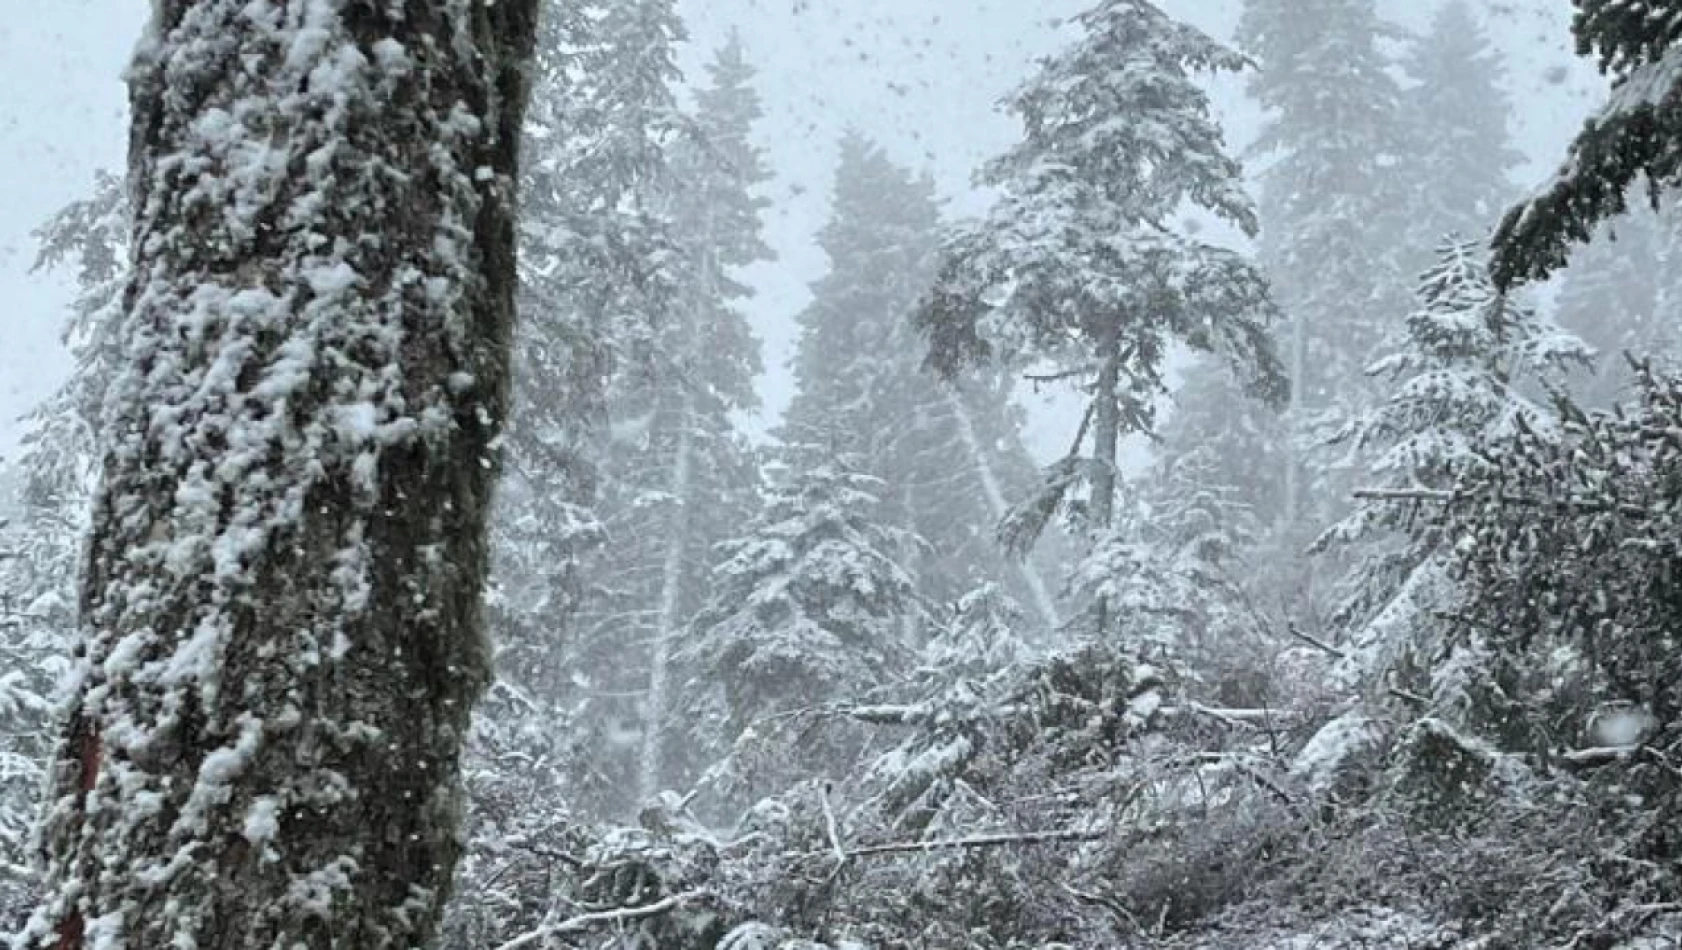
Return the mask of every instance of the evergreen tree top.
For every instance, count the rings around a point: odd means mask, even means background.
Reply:
[[[1251,234],[1256,228],[1254,209],[1241,187],[1241,168],[1224,150],[1222,132],[1213,119],[1207,94],[1188,74],[1199,71],[1240,71],[1248,61],[1189,25],[1178,23],[1146,0],[1108,0],[1078,17],[1087,35],[1063,54],[1042,61],[1039,73],[1004,102],[1007,110],[1021,119],[1027,133],[1022,143],[989,165],[980,177],[983,184],[1054,194],[1072,207],[1091,207],[1117,227],[1161,223],[1189,202],[1215,213]]]
[[[1513,196],[1511,173],[1525,162],[1523,154],[1510,145],[1511,104],[1503,88],[1504,64],[1468,0],[1450,0],[1438,9],[1427,32],[1412,43],[1404,69],[1418,85],[1406,92],[1409,131],[1412,141],[1404,175],[1411,171],[1417,193],[1410,200],[1417,236],[1412,242],[1418,251],[1428,252],[1439,235],[1457,231],[1472,237],[1492,229],[1504,204]]]
[[[1394,386],[1386,400],[1356,424],[1362,442],[1382,444],[1388,449],[1375,465],[1377,472],[1399,474],[1405,483],[1444,487],[1443,479],[1468,461],[1478,440],[1509,437],[1522,426],[1546,425],[1551,416],[1524,395],[1521,387],[1527,380],[1546,379],[1568,366],[1585,364],[1591,352],[1584,343],[1496,289],[1488,272],[1487,254],[1479,244],[1452,237],[1439,246],[1437,262],[1423,274],[1416,294],[1418,305],[1386,345],[1388,353],[1369,368],[1369,374],[1390,378]]]
[[[1257,59],[1261,67],[1250,76],[1250,89],[1265,108],[1284,114],[1301,113],[1309,123],[1324,125],[1332,133],[1334,119],[1352,123],[1358,128],[1385,120],[1384,107],[1393,107],[1400,91],[1386,70],[1388,64],[1377,43],[1382,38],[1400,38],[1400,31],[1379,18],[1372,0],[1248,0],[1238,30],[1238,44]],[[1291,136],[1283,127],[1260,141],[1262,149],[1272,149]],[[1306,124],[1288,128],[1306,129]],[[1328,146],[1341,139],[1334,136]]]

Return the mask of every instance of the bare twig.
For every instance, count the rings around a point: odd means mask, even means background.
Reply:
[[[1148,933],[1133,914],[1117,900],[1099,894],[1083,891],[1063,882],[1060,887],[1077,901],[1102,907],[1110,912],[1117,918],[1130,926],[1140,935],[1149,937]]]

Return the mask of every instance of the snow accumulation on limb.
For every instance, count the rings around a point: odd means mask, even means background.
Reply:
[[[482,525],[495,467],[491,447],[503,414],[507,340],[512,321],[514,151],[536,2],[396,2],[373,7],[348,0],[159,0],[131,73],[134,114],[131,165],[135,241],[120,333],[121,360],[105,406],[106,459],[84,592],[86,645],[67,740],[58,755],[45,834],[48,895],[20,946],[115,950],[170,946],[409,947],[427,943],[455,864],[456,763],[469,709],[488,673],[477,604],[484,566]]]
[[[580,932],[600,927],[659,916],[706,897],[704,892],[692,891],[672,895],[649,904],[588,913],[537,928],[503,943],[495,950],[513,950],[534,945],[551,937]]]

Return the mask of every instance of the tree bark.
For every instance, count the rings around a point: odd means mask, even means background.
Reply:
[[[1099,372],[1095,390],[1094,439],[1091,510],[1093,525],[1100,530],[1112,527],[1116,487],[1116,475],[1121,409],[1116,393],[1120,377],[1121,361],[1118,341],[1113,334],[1101,347]]]
[[[460,848],[458,758],[471,707],[490,674],[479,606],[486,561],[484,521],[495,476],[494,445],[504,414],[514,286],[513,175],[538,0],[158,0],[131,74],[130,180],[135,236],[121,335],[122,361],[107,404],[103,474],[83,584],[83,654],[71,714],[56,761],[43,837],[47,896],[27,926],[22,947],[66,949],[418,948],[430,944]]]
[[[1121,408],[1116,392],[1120,380],[1121,362],[1119,327],[1111,327],[1101,342],[1099,355],[1101,360],[1095,391],[1093,472],[1092,477],[1091,517],[1093,525],[1099,532],[1106,532],[1113,526]],[[1096,605],[1096,635],[1102,639],[1109,625],[1109,605],[1107,599],[1101,597]]]

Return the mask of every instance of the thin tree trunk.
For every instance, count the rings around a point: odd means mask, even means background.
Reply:
[[[1113,526],[1121,407],[1116,395],[1120,374],[1119,330],[1112,330],[1102,345],[1100,356],[1102,360],[1095,391],[1094,440],[1091,511],[1093,524],[1101,532]],[[1101,598],[1096,606],[1098,636],[1102,637],[1107,630],[1109,609],[1107,598]]]
[[[1300,514],[1300,494],[1301,459],[1298,454],[1302,440],[1300,428],[1304,410],[1303,399],[1306,366],[1307,334],[1305,322],[1299,316],[1293,319],[1291,332],[1290,391],[1286,417],[1286,444],[1282,453],[1284,468],[1284,502],[1282,516],[1284,526],[1290,528],[1297,524]]]
[[[980,478],[988,504],[996,521],[1002,521],[1009,513],[1010,507],[995,472],[983,449],[971,415],[960,394],[949,385],[945,390],[945,396],[958,423],[960,433]],[[1033,600],[1034,606],[1048,630],[1055,631],[1061,628],[1061,619],[1048,587],[1036,568],[1025,558],[1020,560],[1012,559]]]
[[[693,396],[686,387],[681,401],[670,491],[677,509],[667,546],[658,604],[655,639],[651,647],[649,686],[645,700],[646,718],[639,772],[640,800],[645,803],[661,790],[663,775],[662,753],[666,715],[671,645],[676,637],[690,519],[693,454],[692,430],[695,412]]]
[[[513,177],[537,1],[159,0],[132,74],[131,188],[136,233],[121,333],[122,360],[107,408],[105,461],[83,588],[84,655],[70,720],[55,762],[44,837],[47,894],[21,944],[31,948],[409,950],[430,945],[460,848],[458,758],[471,706],[489,675],[479,604],[485,568],[484,522],[495,473],[493,445],[504,413],[514,285]]]
[[[1112,526],[1115,499],[1120,417],[1120,406],[1114,391],[1119,381],[1120,361],[1115,345],[1111,344],[1104,355],[1098,378],[1095,397],[1097,402],[1094,420],[1093,482],[1092,487],[1092,521],[1097,528],[1106,529]]]

